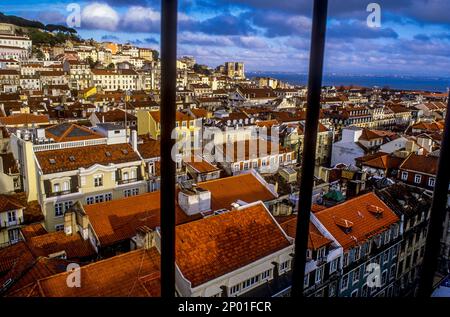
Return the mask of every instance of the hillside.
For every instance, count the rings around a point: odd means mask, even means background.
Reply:
[[[34,21],[26,19],[21,17],[10,15],[6,15],[0,11],[0,23],[6,23],[13,24],[20,27],[29,28],[39,29],[44,30],[50,32],[59,32],[66,33],[75,34],[78,32],[74,29],[62,25],[48,24],[46,25],[38,21]]]

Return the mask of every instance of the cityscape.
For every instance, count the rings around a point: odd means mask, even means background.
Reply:
[[[161,297],[161,220],[166,211],[161,206],[162,189],[161,146],[163,116],[161,94],[163,78],[159,42],[125,41],[110,35],[87,37],[89,29],[78,32],[77,27],[58,22],[53,24],[3,12],[0,19],[0,297]],[[304,199],[300,186],[306,148],[308,96],[307,76],[304,81],[271,69],[247,69],[247,62],[232,55],[214,64],[194,55],[180,54],[176,61],[176,107],[172,154],[175,167],[175,297],[241,297],[270,298],[291,296],[300,204]],[[432,205],[449,104],[448,78],[442,74],[436,81],[428,81],[423,88],[406,88],[370,80],[375,84],[337,82],[341,77],[330,77],[321,90],[309,227],[302,292],[305,297],[335,298],[344,297],[417,297],[426,249]],[[433,296],[450,297],[450,200],[447,199]],[[189,20],[181,14],[180,22]]]

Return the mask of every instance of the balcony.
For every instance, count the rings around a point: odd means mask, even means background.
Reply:
[[[74,188],[74,189],[65,190],[56,192],[46,193],[47,198],[61,196],[70,194],[79,192],[78,188]]]
[[[143,179],[135,178],[132,178],[128,179],[119,179],[117,180],[117,184],[120,185],[128,184],[137,182],[142,180]]]
[[[4,221],[0,222],[0,229],[10,228],[13,227],[21,225],[24,222],[22,217],[17,217],[16,220],[12,221]]]

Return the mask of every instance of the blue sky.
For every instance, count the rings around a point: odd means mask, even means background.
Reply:
[[[343,74],[441,76],[450,77],[450,0],[330,0],[327,37],[325,72]],[[245,61],[247,70],[306,72],[309,58],[309,43],[311,24],[312,0],[179,0],[179,55],[194,55],[200,63],[216,66],[228,60]],[[96,1],[77,1],[82,10],[81,26],[78,30],[81,37],[134,43],[140,46],[159,48],[160,0],[100,0]],[[26,0],[19,1],[2,0],[0,11],[6,14],[13,14],[47,23],[65,24],[67,14],[66,5],[76,1]],[[366,7],[371,1],[381,5],[381,28],[368,28],[366,21],[368,14]]]

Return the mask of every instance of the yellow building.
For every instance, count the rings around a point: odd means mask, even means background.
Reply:
[[[177,141],[185,140],[190,142],[190,149],[196,149],[201,148],[201,139],[202,119],[200,118],[196,119],[189,115],[177,111],[176,116],[176,121]],[[147,135],[156,140],[160,139],[161,130],[160,115],[160,111],[153,111],[141,110],[137,112],[138,124],[138,135]]]
[[[144,167],[144,163],[137,151],[137,144],[135,148],[126,142],[125,129],[117,128],[118,135],[123,137],[107,137],[75,124],[64,123],[45,129],[45,138],[48,140],[52,139],[57,142],[37,144],[14,137],[16,141],[13,150],[21,163],[21,174],[24,185],[24,189],[28,194],[28,200],[38,200],[45,218],[45,226],[48,231],[63,230],[64,226],[64,214],[77,200],[83,204],[92,204],[130,196],[147,192],[147,182]],[[115,135],[114,130],[111,135]]]

